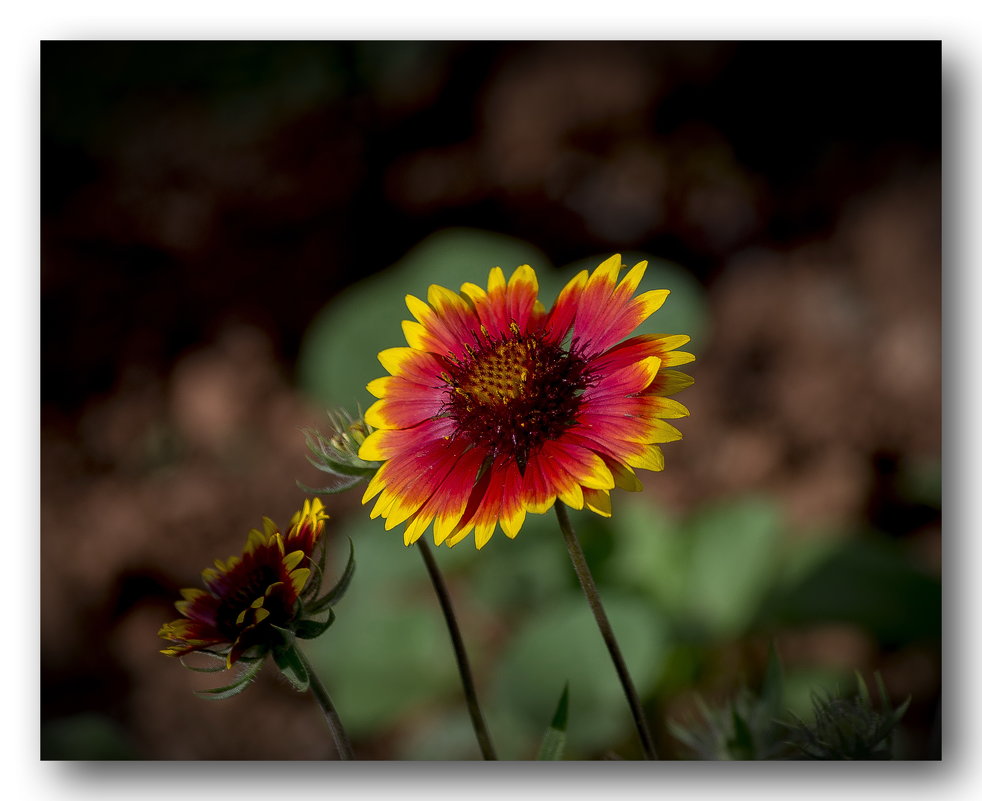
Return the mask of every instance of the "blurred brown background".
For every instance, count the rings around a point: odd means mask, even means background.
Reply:
[[[667,471],[646,481],[658,506],[679,515],[750,490],[778,505],[789,537],[879,536],[926,578],[940,580],[941,322],[940,44],[928,42],[606,43],[283,43],[45,42],[42,46],[41,149],[41,583],[42,757],[321,759],[326,753],[316,708],[268,675],[234,701],[207,705],[190,694],[196,677],[157,653],[159,624],[175,615],[170,604],[212,559],[233,554],[262,514],[284,522],[304,497],[293,480],[317,483],[297,428],[325,425],[324,402],[299,380],[297,366],[312,319],[347,287],[396,263],[432,232],[463,227],[505,234],[538,249],[556,268],[598,253],[643,252],[681,266],[700,290],[706,318],[682,441],[666,447]],[[894,698],[914,697],[906,721],[907,755],[922,758],[939,754],[940,599],[931,594],[922,619],[890,636],[849,619],[790,621],[748,632],[743,646],[719,642],[699,676],[702,690],[726,690],[747,646],[756,654],[764,634],[775,634],[787,663],[881,670]],[[356,739],[356,748],[370,758],[407,758],[398,744],[426,725],[425,704]],[[905,586],[882,585],[868,597],[902,609]],[[651,701],[663,715],[685,694],[663,683]],[[494,630],[493,609],[478,607],[470,631]],[[353,496],[335,502],[338,521],[363,514]]]

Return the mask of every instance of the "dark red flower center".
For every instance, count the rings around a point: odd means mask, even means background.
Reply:
[[[242,564],[228,576],[229,586],[221,595],[216,617],[216,628],[232,642],[244,626],[252,624],[252,619],[248,613],[244,619],[240,619],[243,611],[249,609],[252,603],[263,596],[271,585],[280,583],[279,591],[264,599],[263,607],[270,613],[269,622],[278,625],[286,625],[292,614],[290,600],[291,592],[287,585],[288,579],[279,562],[282,557],[276,549],[268,548],[262,555],[270,563]]]
[[[462,360],[451,357],[445,359],[445,369],[442,376],[448,387],[444,413],[457,422],[458,435],[468,437],[474,444],[490,448],[492,457],[504,455],[513,457],[523,472],[530,453],[545,442],[559,437],[574,424],[580,408],[580,396],[591,381],[584,360],[558,345],[544,342],[541,335],[524,333],[513,322],[510,335],[495,340],[482,328],[478,349],[466,346],[469,358]]]

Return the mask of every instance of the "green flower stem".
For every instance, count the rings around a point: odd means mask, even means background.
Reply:
[[[466,700],[472,723],[484,760],[498,760],[485,722],[478,703],[475,687],[464,645],[445,582],[426,539],[420,538],[417,543],[444,615],[451,639]]]
[[[351,743],[327,691],[314,671],[308,659],[299,647],[294,646],[293,650],[306,671],[309,682],[309,687],[321,708],[325,717],[337,751],[339,760],[354,760]]]
[[[652,760],[657,758],[652,738],[646,722],[638,695],[628,671],[610,623],[603,608],[598,591],[584,554],[571,524],[566,506],[558,499],[555,504],[556,512],[570,558],[580,583],[610,654],[627,699],[640,740],[645,759]]]

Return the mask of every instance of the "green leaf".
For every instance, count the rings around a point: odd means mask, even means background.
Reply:
[[[780,519],[778,509],[772,501],[763,498],[746,497],[729,502],[717,504],[699,511],[691,521],[689,534],[691,547],[686,605],[690,614],[711,634],[720,637],[731,637],[740,634],[753,622],[777,576],[777,555],[780,533]]]
[[[537,757],[540,761],[545,760],[552,761],[561,760],[565,749],[568,717],[569,691],[569,682],[567,681],[550,725],[545,734]]]
[[[308,434],[305,442],[314,455],[307,454],[306,458],[316,469],[330,474],[351,477],[367,477],[378,471],[379,464],[362,460],[355,457],[346,455],[347,462],[332,457],[329,444],[319,435],[316,441]]]
[[[298,480],[295,482],[298,488],[306,493],[316,495],[333,495],[348,491],[364,480],[364,477],[350,478],[340,482],[332,486],[318,487],[312,487],[303,483]]]
[[[311,604],[307,609],[308,614],[316,614],[336,604],[345,594],[351,582],[355,569],[355,565],[353,540],[349,536],[349,558],[343,574],[333,588],[325,595]]]
[[[240,658],[239,662],[246,662],[246,668],[233,683],[226,686],[208,690],[199,690],[194,693],[207,700],[222,700],[236,695],[243,691],[253,680],[263,665],[264,657],[247,660]]]
[[[310,679],[303,661],[297,653],[294,645],[278,647],[273,650],[273,657],[281,672],[298,692],[303,692],[308,690]]]
[[[727,742],[729,758],[740,760],[749,760],[755,758],[756,751],[752,732],[744,716],[739,712],[735,703],[731,707],[731,716],[733,728],[733,733]]]
[[[761,690],[761,704],[771,718],[776,718],[781,714],[784,692],[783,667],[775,644],[773,640],[770,646],[768,662]]]
[[[224,671],[228,669],[226,666],[226,655],[210,651],[201,650],[194,653],[206,655],[221,662],[220,665],[205,667],[194,666],[185,661],[186,657],[191,654],[182,655],[179,660],[184,668],[196,672],[211,673]]]
[[[589,725],[578,725],[567,732],[567,754],[595,753],[609,748],[611,742],[630,735],[631,725],[624,700],[623,690],[587,602],[579,592],[568,590],[528,616],[502,653],[489,705],[495,714],[512,717],[522,722],[527,732],[511,747],[520,753],[535,753],[541,742],[541,723],[553,714],[556,676],[565,676],[578,692],[569,699],[570,713],[575,721],[589,721]],[[666,653],[667,623],[647,601],[600,586],[603,603],[640,697],[644,699],[658,681]]]
[[[876,671],[874,675],[880,697],[880,701],[884,710],[890,709],[890,703],[889,696],[884,681],[880,672]],[[895,710],[891,714],[891,719],[892,725],[896,725],[906,712],[912,700],[912,696],[908,695],[905,701]],[[865,697],[866,702],[870,707],[872,705],[869,699],[869,694],[867,690]],[[865,691],[865,681],[862,686]]]
[[[319,636],[331,626],[336,618],[333,609],[330,609],[328,618],[324,621],[318,621],[306,619],[299,621],[294,627],[294,632],[297,637],[304,639],[314,639]]]
[[[814,563],[770,605],[774,612],[774,623],[778,625],[798,625],[816,622],[827,623],[831,621],[856,624],[867,629],[884,645],[898,645],[925,640],[936,640],[941,638],[941,583],[939,578],[924,573],[895,542],[874,535],[844,540]]]
[[[327,553],[326,543],[322,539],[319,544],[317,561],[315,562],[311,558],[311,573],[308,582],[304,587],[301,594],[301,617],[310,613],[308,609],[302,607],[309,599],[315,599],[319,594],[325,573]]]
[[[868,707],[872,708],[872,702],[866,682],[858,670],[854,671],[857,682],[857,691],[862,702]],[[881,688],[881,698],[883,697]]]

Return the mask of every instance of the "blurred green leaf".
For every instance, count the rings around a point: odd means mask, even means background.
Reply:
[[[941,585],[938,579],[925,574],[914,566],[904,552],[892,541],[857,537],[840,542],[777,599],[773,607],[776,622],[786,624],[794,624],[833,621],[854,623],[863,626],[884,644],[897,645],[919,640],[939,638],[941,631]]]
[[[525,730],[521,748],[533,754],[538,745],[542,721],[554,712],[551,702],[557,681],[567,679],[578,691],[570,698],[569,713],[572,719],[586,722],[567,733],[570,753],[591,754],[630,734],[631,728],[629,709],[611,660],[586,601],[580,594],[570,592],[531,614],[505,651],[498,666],[492,707],[504,706],[524,722]],[[639,693],[643,697],[658,679],[666,649],[667,627],[646,601],[619,593],[608,587],[600,587],[603,602]]]
[[[733,705],[731,709],[731,716],[733,728],[733,734],[729,739],[727,745],[734,759],[740,759],[745,760],[754,758],[756,753],[754,738],[749,725],[743,714]]]
[[[780,519],[775,505],[764,498],[744,497],[702,508],[687,521],[673,520],[655,507],[643,496],[622,498],[613,519],[617,528],[617,549],[611,561],[611,573],[632,585],[647,591],[681,628],[695,627],[706,637],[732,637],[747,629],[777,581]]]
[[[396,750],[396,759],[411,761],[479,760],[481,755],[469,715],[461,702],[450,702],[445,707],[428,709],[426,716],[418,719],[414,727],[407,727],[393,745]],[[493,727],[494,744],[500,748],[498,727]]]
[[[808,721],[813,719],[813,708],[812,701],[814,694],[834,694],[841,688],[848,685],[851,679],[851,673],[844,669],[818,666],[814,667],[802,666],[787,670],[784,677],[783,707],[788,712],[798,718]]]
[[[554,514],[539,515],[529,514],[517,539],[511,540],[499,530],[481,551],[477,552],[470,538],[452,549],[454,556],[463,549],[467,549],[467,563],[474,562],[474,568],[469,578],[469,592],[478,600],[502,614],[518,614],[524,616],[531,609],[538,608],[569,588],[577,586],[562,541],[562,537]],[[441,556],[447,550],[440,548]]]
[[[507,236],[473,229],[446,229],[433,234],[418,245],[396,264],[349,287],[328,302],[308,328],[298,359],[299,381],[302,389],[324,404],[352,407],[359,403],[366,405],[373,401],[364,388],[368,382],[385,374],[376,357],[381,350],[406,345],[400,321],[412,318],[405,305],[405,296],[410,293],[425,300],[429,285],[437,284],[457,291],[466,280],[485,286],[491,267],[500,266],[508,276],[518,265],[529,264],[536,270],[543,292],[555,293],[557,279],[544,255],[529,244]]]
[[[699,715],[683,722],[668,720],[668,727],[674,736],[689,747],[698,758],[705,760],[766,760],[775,759],[786,750],[786,731],[777,720],[783,713],[783,709],[776,713],[773,701],[766,693],[754,694],[745,686],[741,686],[733,697],[718,706],[710,706],[699,694],[694,698]]]
[[[758,498],[744,498],[716,505],[700,511],[689,524],[692,548],[688,587],[688,605],[700,622],[717,636],[735,636],[748,627],[772,585],[777,563],[776,557],[779,538],[779,515],[773,503]]]
[[[566,742],[566,732],[568,720],[569,684],[567,681],[552,720],[544,736],[537,758],[541,761],[554,761],[562,759]]]
[[[611,522],[615,529],[611,536],[616,539],[616,549],[610,561],[609,567],[612,578],[648,592],[665,612],[674,618],[681,612],[684,605],[688,578],[688,567],[691,545],[679,522],[674,520],[643,496],[628,496],[622,494],[618,499]]]
[[[769,650],[768,661],[760,694],[761,701],[769,717],[776,718],[782,714],[783,708],[784,684],[784,669],[776,647],[772,641]]]
[[[414,548],[405,548],[400,532],[384,532],[383,521],[369,519],[367,515],[358,514],[339,522],[338,536],[351,536],[358,552],[358,575],[345,594],[344,610],[326,635],[308,642],[305,649],[315,671],[330,687],[345,725],[353,737],[375,734],[393,725],[411,710],[439,698],[460,702],[460,685],[449,638],[421,558]],[[467,628],[464,633],[472,660],[477,661]]]

